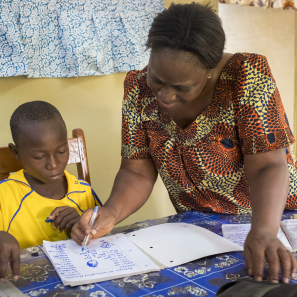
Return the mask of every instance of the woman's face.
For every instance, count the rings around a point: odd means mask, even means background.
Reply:
[[[211,71],[209,69],[205,69],[195,55],[191,53],[178,50],[173,50],[165,47],[164,49],[152,50],[148,66],[147,75],[147,84],[154,94],[157,99],[160,106],[164,109],[168,111],[178,110],[180,107],[184,107],[197,100],[198,100],[203,90],[206,85]]]

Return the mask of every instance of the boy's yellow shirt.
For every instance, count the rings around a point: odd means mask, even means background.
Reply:
[[[56,207],[67,206],[75,208],[80,215],[87,209],[100,204],[99,200],[95,193],[87,182],[78,179],[74,176],[65,171],[65,175],[68,183],[68,190],[66,196],[60,200],[56,200],[43,197],[38,194],[31,188],[24,175],[24,170],[21,170],[9,176],[9,178],[0,182],[0,231],[6,231],[13,235],[18,241],[21,247],[24,248],[42,244],[43,240],[53,241],[62,240],[68,238],[66,232],[59,233],[59,229],[54,229],[52,221],[47,218]]]

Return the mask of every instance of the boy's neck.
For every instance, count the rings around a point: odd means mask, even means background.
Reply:
[[[68,185],[67,180],[65,175],[59,180],[54,183],[50,184],[46,184],[41,182],[26,172],[24,172],[25,177],[27,180],[32,189],[38,194],[43,197],[56,200],[60,200],[60,199],[64,198],[67,193],[68,189]]]

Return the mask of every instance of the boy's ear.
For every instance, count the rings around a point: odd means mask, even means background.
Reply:
[[[18,149],[17,149],[16,145],[15,145],[11,143],[9,143],[8,146],[10,150],[14,156],[17,160],[20,160],[19,153]]]

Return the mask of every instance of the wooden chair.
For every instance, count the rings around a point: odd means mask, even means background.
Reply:
[[[77,164],[78,178],[82,179],[86,181],[91,184],[90,180],[90,176],[87,155],[84,133],[82,129],[73,129],[72,134],[73,138],[68,139],[69,151],[69,157],[68,164]],[[0,147],[0,181],[7,178],[11,172],[15,172],[19,170],[24,169],[22,163],[17,160],[13,155],[8,147]]]

